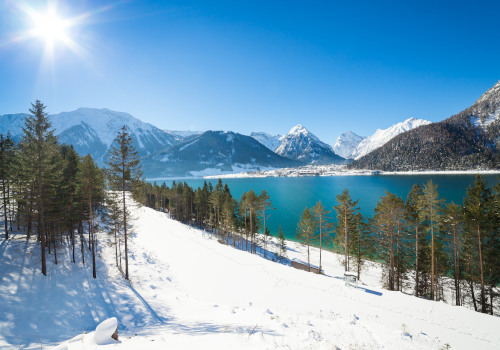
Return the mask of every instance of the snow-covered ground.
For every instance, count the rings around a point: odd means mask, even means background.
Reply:
[[[391,292],[380,288],[380,269],[372,262],[363,274],[359,288],[345,286],[342,267],[336,254],[324,251],[322,260],[325,276],[298,270],[222,244],[205,232],[169,219],[167,214],[142,207],[132,209],[136,227],[130,241],[130,283],[123,279],[115,266],[114,247],[110,245],[111,238],[104,233],[100,234],[97,280],[92,279],[89,265],[82,267],[79,250],[76,264],[69,262],[69,249],[62,247],[59,252],[60,265],[49,263],[47,278],[38,273],[39,249],[19,235],[12,240],[0,242],[0,348],[46,348],[50,345],[61,344],[60,349],[98,349],[92,332],[99,323],[107,318],[116,317],[119,325],[119,342],[105,347],[124,349],[350,349],[442,349],[448,344],[451,349],[498,349],[500,345],[500,318],[474,312],[466,308],[421,299],[398,292]],[[306,259],[305,249],[296,243],[289,242],[288,258]],[[312,248],[312,263],[318,265],[318,249]],[[72,343],[63,342],[73,337]]]

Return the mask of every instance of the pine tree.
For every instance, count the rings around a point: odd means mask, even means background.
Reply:
[[[404,208],[404,204],[401,198],[393,194],[386,191],[386,195],[380,199],[377,203],[373,220],[373,225],[379,249],[378,255],[384,262],[384,267],[386,270],[387,283],[386,284],[389,290],[401,290],[401,278],[402,270],[400,265],[401,261],[401,257],[400,236],[403,230]]]
[[[462,210],[460,206],[452,202],[446,204],[443,213],[443,231],[450,235],[450,239],[452,248],[451,250],[452,254],[454,282],[455,292],[455,305],[461,305],[460,281],[461,281],[460,259],[462,222],[461,212]]]
[[[348,190],[346,188],[341,194],[336,196],[338,204],[334,207],[337,217],[337,224],[335,228],[336,236],[336,241],[337,246],[343,246],[344,250],[344,261],[345,271],[349,271],[349,237],[356,228],[356,223],[355,216],[359,209],[357,205],[360,200],[352,201]]]
[[[306,207],[303,212],[298,223],[297,228],[297,232],[296,236],[299,241],[303,244],[307,246],[307,251],[309,271],[310,271],[310,245],[316,239],[315,233],[317,229],[317,223],[310,210]]]
[[[96,243],[94,217],[94,207],[104,199],[104,180],[102,172],[97,166],[90,155],[88,155],[83,158],[78,176],[79,191],[87,206],[86,205],[89,227],[89,238],[91,246],[93,274],[93,278],[96,278]]]
[[[469,238],[468,243],[473,244],[473,235],[475,238],[475,249],[477,249],[477,257],[479,261],[475,262],[479,267],[481,291],[481,312],[486,313],[487,307],[485,285],[484,258],[484,243],[487,241],[492,229],[493,220],[493,210],[494,206],[493,197],[490,190],[487,186],[485,180],[479,175],[477,175],[472,185],[467,190],[464,200],[463,212],[464,212],[465,233]]]
[[[56,150],[56,139],[53,135],[53,131],[49,130],[52,127],[45,111],[45,106],[37,99],[30,110],[31,115],[26,118],[23,130],[23,138],[21,144],[21,152],[24,152],[25,158],[23,174],[27,176],[27,181],[33,181],[33,187],[32,202],[36,203],[38,216],[38,237],[41,243],[41,268],[43,276],[47,274],[46,267],[46,233],[45,210],[46,194],[48,179],[54,166],[50,163],[50,157]]]
[[[127,231],[128,225],[128,221],[126,198],[126,191],[132,191],[135,185],[141,181],[142,176],[142,172],[137,151],[132,143],[132,139],[126,126],[123,126],[117,135],[109,151],[108,156],[107,163],[109,167],[110,181],[112,188],[122,193],[123,217],[123,221],[125,252],[125,279],[129,280],[128,261],[128,236]]]
[[[270,232],[268,228],[266,226],[266,219],[270,216],[265,212],[269,209],[275,209],[272,205],[272,200],[271,202],[270,195],[266,192],[268,191],[263,190],[259,196],[258,199],[260,209],[261,213],[261,219],[263,223],[264,243],[264,257],[266,257],[267,241],[268,236],[270,236]]]
[[[414,240],[415,244],[415,262],[414,266],[415,270],[415,296],[419,297],[419,290],[420,278],[419,274],[421,267],[419,264],[421,255],[421,248],[419,245],[423,238],[419,236],[421,232],[422,228],[422,224],[419,215],[419,204],[422,200],[423,193],[422,189],[419,184],[414,184],[412,188],[408,194],[405,203],[405,218],[408,224],[408,229],[413,232],[415,236]]]
[[[314,213],[317,223],[319,230],[320,257],[319,258],[319,269],[321,272],[322,266],[322,243],[324,238],[324,234],[327,234],[327,230],[330,229],[331,225],[329,222],[328,214],[332,211],[327,211],[319,200],[312,209],[313,214]]]
[[[11,169],[13,160],[14,150],[14,143],[9,132],[5,137],[0,133],[0,172],[1,186],[3,207],[4,221],[5,239],[7,240],[9,237],[8,233],[9,229],[8,228],[10,201],[10,187],[9,185],[12,180],[11,175]],[[12,228],[12,222],[11,225]]]
[[[443,200],[439,198],[437,187],[430,179],[423,187],[423,194],[419,202],[419,213],[420,219],[426,222],[426,226],[431,237],[431,288],[430,297],[433,301],[435,298],[435,278],[436,274],[435,259],[435,252],[436,238],[438,231],[442,209],[441,204]]]
[[[287,253],[286,238],[282,229],[280,225],[279,227],[277,236],[278,240],[277,252],[276,255],[277,255],[280,262],[287,258]]]

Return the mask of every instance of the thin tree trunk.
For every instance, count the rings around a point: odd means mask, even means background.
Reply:
[[[416,244],[415,248],[416,254],[416,261],[415,270],[416,268],[415,275],[415,285],[416,283],[415,292],[415,296],[418,297],[419,293],[419,258],[418,260],[419,254],[419,244],[418,223],[417,223],[415,227],[416,228],[415,232],[416,236]]]
[[[484,276],[483,265],[482,246],[482,242],[479,224],[477,227],[478,241],[478,245],[480,264],[480,268],[481,288],[481,311],[482,313],[486,313],[486,302],[485,287]]]
[[[4,219],[5,233],[5,237],[6,241],[9,237],[8,232],[8,222],[7,203],[7,198],[5,180],[3,176],[2,181],[2,187],[4,208]],[[2,166],[3,168],[3,163]]]
[[[128,259],[128,250],[127,229],[127,217],[126,206],[125,185],[125,168],[123,162],[122,164],[122,189],[123,207],[124,229],[124,239],[125,247],[124,245],[125,253],[125,279],[129,280]]]

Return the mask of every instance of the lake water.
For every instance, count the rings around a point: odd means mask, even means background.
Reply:
[[[415,183],[422,185],[430,179],[437,184],[440,197],[446,200],[461,204],[467,188],[474,181],[474,175],[374,175],[370,176],[343,176],[321,177],[288,177],[246,178],[223,179],[223,183],[227,183],[234,197],[239,199],[243,193],[253,189],[258,195],[264,189],[270,194],[273,205],[276,209],[270,211],[270,217],[266,223],[274,235],[277,231],[280,224],[287,238],[294,239],[298,220],[304,208],[314,206],[318,200],[322,201],[324,207],[328,210],[332,210],[330,217],[334,219],[335,215],[332,206],[337,204],[335,196],[347,188],[353,200],[359,199],[360,212],[365,216],[372,216],[376,205],[380,197],[384,195],[386,190],[396,194],[404,199]],[[204,179],[183,179],[178,181],[185,182],[195,188],[203,186]],[[498,175],[483,175],[490,186],[495,185],[498,181]],[[215,186],[218,180],[214,179],[207,180]],[[166,186],[171,186],[171,181],[166,181]]]

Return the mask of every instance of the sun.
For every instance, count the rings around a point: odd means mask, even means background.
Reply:
[[[51,45],[55,44],[58,41],[67,42],[69,41],[68,30],[71,26],[71,21],[62,18],[53,10],[49,10],[46,12],[36,12],[32,13],[31,17],[33,21],[33,26],[31,32],[33,36],[44,40],[46,44]]]

